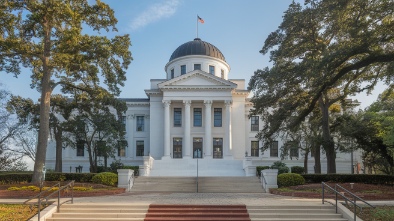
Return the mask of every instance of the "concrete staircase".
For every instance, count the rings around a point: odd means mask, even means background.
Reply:
[[[201,193],[263,193],[264,191],[257,177],[198,177],[198,192]],[[137,177],[133,187],[130,192],[176,192],[193,193],[197,192],[197,177]]]
[[[180,221],[202,221],[206,220],[217,221],[286,221],[347,221],[347,219],[342,218],[341,214],[335,214],[335,211],[331,205],[301,206],[282,205],[278,206],[256,206],[234,205],[149,205],[138,205],[132,204],[128,205],[122,204],[91,204],[66,204],[62,205],[59,213],[54,213],[51,218],[45,219],[48,221],[142,221],[165,221],[169,220]]]
[[[281,205],[279,206],[249,206],[247,207],[249,215],[252,221],[349,221],[343,217],[342,219],[342,214],[336,214],[333,205],[322,205],[310,206],[296,205]]]
[[[233,177],[236,176],[245,176],[245,172],[243,169],[243,164],[242,160],[226,159],[207,159],[203,158],[198,160],[198,172],[199,176],[204,177],[216,177],[220,176],[224,177],[229,176]],[[188,177],[197,175],[197,159],[192,159],[168,159],[156,160],[153,162],[153,166],[150,172],[149,176],[153,177],[180,176],[184,176]]]
[[[205,221],[203,220],[212,221],[250,221],[250,219],[245,205],[150,205],[148,212],[146,215],[145,221],[181,221]]]
[[[111,221],[109,220],[118,221],[144,221],[149,205],[127,205],[123,204],[119,205],[113,204],[65,204],[60,207],[60,212],[53,213],[51,218],[47,218],[46,221],[78,221],[76,220],[85,221]]]

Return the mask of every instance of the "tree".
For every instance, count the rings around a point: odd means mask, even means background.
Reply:
[[[125,102],[114,98],[108,93],[106,97],[98,98],[93,96],[93,97],[86,93],[76,93],[74,99],[75,108],[68,121],[63,123],[65,135],[63,137],[65,144],[73,148],[79,148],[83,147],[87,150],[90,166],[90,172],[97,172],[98,158],[100,156],[104,157],[105,168],[107,166],[107,158],[113,156],[119,145],[124,145],[123,139],[124,141],[125,130],[122,120],[122,115],[127,109]]]
[[[20,64],[32,70],[32,86],[41,92],[40,107],[40,123],[36,157],[32,182],[37,184],[41,179],[43,166],[45,162],[49,127],[50,100],[53,89],[57,86],[61,86],[61,91],[66,94],[75,89],[90,92],[99,84],[101,79],[112,94],[117,95],[121,92],[118,86],[123,86],[123,82],[126,80],[125,71],[130,63],[132,58],[129,50],[130,40],[128,35],[115,36],[111,39],[100,34],[101,30],[108,31],[117,31],[115,27],[117,21],[111,8],[106,4],[98,0],[95,5],[90,5],[88,0],[72,0],[68,1],[54,0],[31,0],[27,1],[13,0],[0,0],[0,71],[12,73],[16,76],[21,73]],[[97,32],[101,35],[89,35]]]
[[[283,126],[284,122],[291,121],[290,126],[295,128],[299,124],[319,106],[321,114],[322,144],[327,156],[327,173],[336,173],[335,154],[335,143],[330,131],[329,109],[333,104],[344,101],[347,96],[354,95],[362,91],[371,91],[379,80],[389,80],[394,66],[394,16],[394,2],[389,0],[377,1],[352,0],[338,1],[307,0],[304,6],[293,2],[285,13],[282,23],[277,30],[268,36],[261,51],[262,54],[270,53],[270,58],[273,63],[272,67],[256,71],[249,83],[249,89],[255,93],[252,99],[255,108],[251,114],[264,116],[265,126],[258,136],[264,143],[264,147],[267,147],[272,137],[278,134]],[[337,93],[331,94],[332,90],[336,89]]]
[[[354,139],[357,144],[364,152],[363,156],[364,160],[364,165],[374,168],[387,174],[394,175],[394,93],[390,90],[386,90],[379,96],[378,100],[364,111],[354,114],[345,115],[343,119],[341,119],[340,128],[343,135],[351,139]]]

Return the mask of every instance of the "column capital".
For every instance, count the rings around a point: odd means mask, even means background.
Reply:
[[[192,102],[190,101],[192,100],[183,100],[183,103],[186,107],[186,105],[190,106]]]
[[[162,101],[164,106],[165,107],[169,107],[171,103],[171,101],[169,100],[164,100]]]
[[[212,100],[204,100],[204,104],[207,106],[213,105],[212,104]]]
[[[232,100],[225,100],[224,102],[226,106],[231,106],[232,104]]]

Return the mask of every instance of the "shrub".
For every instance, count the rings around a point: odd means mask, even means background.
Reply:
[[[102,184],[110,186],[116,186],[118,181],[118,177],[117,174],[110,172],[105,172],[97,174],[92,178],[92,182],[100,184]]]
[[[303,176],[307,183],[311,183],[332,182],[343,183],[347,182],[360,183],[372,184],[389,185],[394,185],[394,176],[386,175],[380,175],[358,174],[304,174],[301,176]]]
[[[139,176],[139,166],[129,166],[125,165],[124,167],[123,165],[121,169],[130,169],[134,171],[134,175],[137,176]]]
[[[304,174],[304,167],[298,166],[295,166],[291,167],[291,173]]]
[[[256,176],[261,176],[261,171],[266,169],[270,169],[270,167],[268,166],[256,166]]]
[[[278,174],[288,173],[289,172],[289,168],[286,165],[286,164],[280,161],[277,161],[273,163],[271,167],[271,169],[278,169]]]
[[[286,174],[282,174],[278,175],[277,179],[278,187],[284,187],[291,186],[302,185],[305,183],[305,179],[299,174],[291,173],[284,173]]]

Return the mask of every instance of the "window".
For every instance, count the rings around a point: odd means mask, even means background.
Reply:
[[[201,70],[201,64],[194,64],[194,70]]]
[[[194,121],[193,123],[194,127],[201,127],[202,125],[202,109],[200,108],[194,108]]]
[[[251,131],[259,131],[259,117],[257,116],[252,116],[251,119]]]
[[[173,158],[182,158],[182,138],[173,138]]]
[[[105,157],[106,155],[106,142],[104,141],[96,141],[97,155],[97,156],[101,157]]]
[[[174,69],[171,69],[171,79],[175,78],[174,77]]]
[[[210,65],[209,66],[209,73],[213,75],[215,75],[215,67]]]
[[[273,141],[270,145],[270,157],[278,157],[278,141]]]
[[[136,156],[144,156],[144,141],[136,141]]]
[[[251,141],[251,156],[254,157],[259,157],[259,141]]]
[[[223,158],[223,138],[213,138],[213,158]]]
[[[122,116],[121,119],[122,124],[124,132],[125,130],[126,132],[126,116]]]
[[[136,130],[139,131],[144,131],[144,116],[137,116],[137,121]]]
[[[127,141],[125,140],[120,140],[122,141],[118,141],[118,156],[121,157],[125,157],[126,155],[126,148],[128,145]]]
[[[222,127],[222,108],[214,108],[214,127]]]
[[[224,71],[225,70],[221,69],[221,78],[225,79],[224,78]]]
[[[84,156],[84,149],[85,141],[83,140],[78,140],[77,143],[77,149],[76,147],[77,152],[77,156]]]
[[[290,158],[294,157],[297,158],[299,157],[298,148],[297,147],[294,147],[290,148]]]
[[[186,65],[181,65],[181,75],[182,75],[186,74]]]
[[[182,109],[180,108],[174,108],[174,127],[181,127],[182,125]]]

